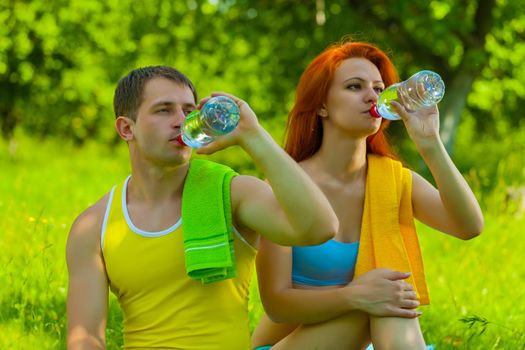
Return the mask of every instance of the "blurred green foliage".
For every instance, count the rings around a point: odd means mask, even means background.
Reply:
[[[262,123],[278,141],[282,141],[287,113],[293,102],[295,85],[308,62],[331,43],[349,35],[354,39],[374,42],[391,55],[402,79],[423,68],[440,72],[447,86],[445,98],[440,105],[442,138],[459,166],[484,190],[520,186],[524,180],[523,172],[513,169],[514,179],[502,182],[497,173],[508,173],[498,161],[503,156],[524,146],[522,112],[525,108],[525,70],[520,68],[525,59],[525,5],[523,1],[491,0],[380,0],[372,2],[352,0],[319,0],[299,3],[287,0],[264,1],[242,0],[153,0],[148,2],[127,0],[55,0],[51,2],[40,0],[0,0],[0,70],[0,128],[5,139],[11,139],[17,128],[40,140],[50,136],[68,140],[81,145],[92,138],[113,146],[119,141],[113,127],[112,97],[118,79],[137,66],[164,64],[177,67],[192,79],[202,97],[213,91],[228,91],[246,99],[257,113]],[[390,130],[394,145],[409,165],[425,174],[424,167],[401,123],[393,123]],[[232,151],[226,158],[239,169],[256,174],[254,167],[240,151]],[[510,167],[517,170],[525,166],[517,155]]]
[[[14,128],[20,127],[37,136],[57,135],[83,143],[87,138],[115,139],[112,127],[112,94],[118,79],[136,66],[163,64],[176,66],[194,80],[202,96],[214,90],[226,90],[246,98],[264,121],[278,119],[276,135],[281,136],[285,117],[293,100],[294,87],[305,65],[326,46],[348,34],[359,40],[372,41],[391,53],[403,79],[421,68],[435,69],[444,77],[449,91],[442,105],[443,129],[445,140],[451,148],[458,123],[467,112],[482,116],[476,119],[475,127],[490,135],[492,121],[502,118],[510,122],[517,121],[525,99],[525,73],[519,68],[525,57],[525,4],[521,1],[497,0],[384,0],[369,2],[350,0],[319,0],[299,4],[293,1],[213,0],[188,0],[184,1],[154,0],[146,2],[127,0],[90,1],[76,0],[1,0],[0,17],[3,24],[0,28],[0,123],[4,137],[11,138]]]
[[[302,2],[287,0],[159,0],[143,1],[121,0],[0,0],[0,127],[4,140],[0,140],[0,249],[11,252],[0,256],[0,311],[0,348],[63,348],[65,336],[65,289],[67,284],[63,254],[68,228],[75,216],[129,172],[126,146],[117,139],[113,126],[112,97],[117,81],[130,70],[139,66],[162,64],[176,66],[193,80],[202,98],[213,91],[229,91],[248,101],[267,130],[281,142],[287,113],[293,103],[295,86],[307,63],[329,44],[349,34],[355,39],[374,42],[391,54],[402,79],[423,68],[440,72],[447,86],[446,96],[440,105],[443,137],[456,163],[481,200],[487,219],[486,233],[472,243],[458,242],[423,231],[422,239],[434,301],[422,323],[427,339],[441,348],[522,348],[525,337],[520,327],[523,323],[522,288],[513,288],[524,279],[520,253],[524,243],[519,237],[525,212],[525,123],[522,117],[525,105],[525,2],[506,0],[321,0]],[[425,169],[401,122],[392,124],[390,131],[394,145],[410,167],[424,173]],[[243,173],[260,175],[248,157],[236,146],[211,156]],[[121,343],[121,315],[112,299],[108,333],[108,348],[118,348]],[[252,325],[261,313],[258,300],[250,304]],[[489,330],[481,335],[476,332],[476,319],[494,322],[482,325]],[[469,329],[460,323],[469,321]]]

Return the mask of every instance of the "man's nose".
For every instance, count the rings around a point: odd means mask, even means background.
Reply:
[[[175,111],[175,116],[173,119],[173,125],[177,127],[180,127],[181,123],[182,124],[186,117],[184,110],[181,108],[177,108]]]

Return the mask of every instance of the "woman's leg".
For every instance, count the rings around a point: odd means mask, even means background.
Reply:
[[[260,346],[271,345],[278,343],[282,339],[289,335],[298,325],[291,324],[277,323],[273,322],[264,312],[259,322],[252,335],[252,349]]]
[[[293,332],[273,346],[272,350],[325,350],[341,349],[358,350],[365,349],[370,342],[369,323],[369,319],[367,314],[362,312],[354,311],[337,318],[321,323],[306,325],[299,325]]]
[[[413,319],[394,317],[370,317],[370,333],[373,345],[375,350],[422,350],[426,349],[425,343],[417,317]]]

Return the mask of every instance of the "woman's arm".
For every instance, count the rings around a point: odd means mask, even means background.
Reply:
[[[412,201],[415,217],[427,225],[458,238],[467,240],[475,237],[481,233],[484,225],[484,219],[479,205],[470,188],[446,153],[443,145],[440,141],[433,149],[428,149],[423,157],[430,169],[436,182],[438,189],[434,188],[428,181],[416,173],[412,172]]]
[[[283,323],[309,324],[327,321],[353,310],[360,310],[378,316],[416,317],[420,314],[414,310],[419,304],[411,285],[403,281],[409,274],[383,269],[376,269],[361,276],[345,287],[330,289],[294,289],[291,282],[292,260],[291,248],[280,246],[265,239],[261,238],[260,249],[257,258],[257,268],[259,287],[262,302],[268,315],[274,322]]]
[[[449,156],[439,136],[439,109],[435,106],[415,112],[408,112],[400,104],[393,102],[405,124],[407,131],[432,174],[437,185],[437,189],[418,174],[413,173],[412,203],[415,217],[424,223],[441,231],[462,239],[470,239],[480,234],[484,225],[483,215],[479,205],[471,189]]]

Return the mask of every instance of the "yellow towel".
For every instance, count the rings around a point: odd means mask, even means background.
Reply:
[[[402,167],[401,163],[385,157],[369,154],[365,196],[365,201],[358,256],[356,265],[355,278],[375,268],[388,268],[404,272],[412,272],[407,281],[413,285],[420,301],[421,305],[430,304],[419,243],[413,219],[413,213],[411,200],[412,186],[412,179],[410,171]]]

